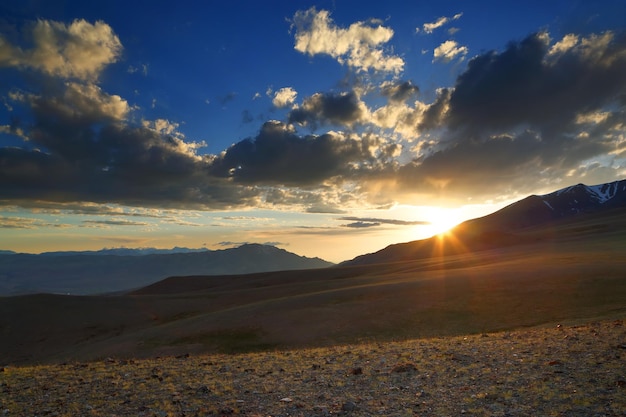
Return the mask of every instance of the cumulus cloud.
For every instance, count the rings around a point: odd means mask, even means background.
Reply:
[[[570,36],[551,47],[546,33],[532,34],[519,42],[511,43],[502,51],[489,51],[470,60],[466,70],[459,76],[453,89],[442,90],[439,103],[427,111],[428,128],[444,130],[433,153],[425,154],[399,169],[396,185],[406,191],[426,190],[434,195],[464,195],[479,198],[496,195],[496,189],[504,196],[533,190],[540,184],[550,185],[552,181],[566,180],[569,172],[591,169],[593,158],[623,152],[626,145],[623,139],[626,116],[621,98],[626,94],[626,37],[607,33],[576,40]],[[622,160],[605,172],[605,182],[618,176],[626,161]]]
[[[476,57],[470,61],[467,69],[459,78],[450,99],[450,112],[448,120],[451,126],[483,130],[511,128],[529,123],[539,127],[566,130],[571,122],[576,120],[577,115],[599,109],[619,99],[620,95],[625,93],[626,77],[626,37],[615,38],[614,34],[607,33],[600,36],[592,35],[568,48],[551,49],[545,34],[534,34],[518,43],[511,43],[501,54],[493,51]]]
[[[319,185],[325,181],[337,176],[350,177],[352,173],[371,169],[373,163],[383,156],[383,139],[379,137],[349,135],[344,133],[331,132],[320,135],[299,136],[289,125],[276,121],[271,121],[264,124],[258,136],[239,142],[228,149],[212,163],[212,173],[221,177],[227,177],[239,182],[255,184],[274,184],[308,186]],[[284,198],[287,191],[274,190],[275,193],[280,193],[279,200]]]
[[[206,174],[211,162],[211,156],[200,156],[196,151],[202,144],[187,141],[177,130],[177,124],[163,119],[145,121],[140,126],[129,122],[130,105],[119,96],[107,94],[94,84],[68,81],[44,89],[40,92],[13,94],[12,98],[31,113],[32,124],[8,131],[18,136],[19,131],[26,140],[23,147],[0,147],[0,183],[5,201],[23,201],[30,200],[64,202],[81,201],[167,207],[226,207],[248,203],[258,197],[258,191],[244,187],[235,187],[218,178],[213,178]]]
[[[394,33],[392,29],[383,26],[377,21],[352,23],[348,28],[342,28],[335,25],[328,11],[324,10],[317,11],[314,7],[304,11],[297,11],[291,21],[296,30],[295,37],[295,50],[313,56],[319,54],[326,54],[336,59],[339,63],[347,65],[358,71],[377,71],[397,73],[401,72],[404,66],[404,61],[401,57],[386,53],[382,46],[391,40]]]
[[[23,48],[17,45],[12,45],[0,35],[0,66],[32,68],[54,76],[83,79],[96,79],[105,66],[117,61],[122,51],[122,46],[120,40],[109,25],[101,21],[90,23],[80,18],[68,25],[60,22],[44,20],[39,20],[26,30],[25,38],[32,39],[31,48]]]
[[[403,102],[416,95],[419,93],[419,87],[415,85],[410,81],[391,82],[387,81],[382,84],[380,89],[383,96],[387,97],[391,102]]]
[[[331,124],[347,126],[352,126],[360,121],[367,113],[367,108],[354,91],[336,94],[332,93],[317,93],[305,99],[302,105],[293,109],[288,116],[289,123],[296,123],[302,125],[311,125],[315,127],[319,124]]]
[[[291,87],[284,87],[275,92],[272,102],[273,105],[278,108],[288,107],[294,103],[297,96],[297,92]]]
[[[440,61],[449,62],[458,57],[464,57],[468,52],[468,48],[465,46],[459,46],[457,42],[452,40],[447,40],[436,48],[435,47],[433,57],[433,62]]]

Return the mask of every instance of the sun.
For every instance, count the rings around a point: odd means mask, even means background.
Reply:
[[[436,235],[446,234],[451,229],[461,222],[457,211],[458,210],[438,207],[432,207],[428,216],[428,221],[430,222],[429,229],[429,234]]]

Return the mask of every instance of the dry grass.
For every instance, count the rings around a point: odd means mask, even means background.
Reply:
[[[322,416],[343,414],[357,416],[385,415],[396,416],[442,416],[459,415],[482,416],[623,416],[626,411],[626,369],[623,365],[626,352],[626,327],[621,319],[572,327],[565,326],[492,334],[338,346],[333,347],[228,355],[222,354],[196,355],[138,360],[104,360],[96,362],[41,366],[5,367],[0,374],[0,412],[8,416],[39,415],[74,416],[212,416],[235,415],[262,416]]]

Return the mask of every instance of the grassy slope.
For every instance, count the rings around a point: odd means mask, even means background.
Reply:
[[[109,356],[145,356],[206,351],[236,351],[314,345],[327,345],[363,340],[384,340],[477,333],[559,322],[578,322],[590,319],[624,317],[626,312],[626,220],[622,210],[611,217],[592,217],[528,231],[521,240],[535,243],[443,257],[433,256],[419,260],[376,265],[223,277],[191,277],[170,279],[129,295],[105,297],[71,297],[44,295],[0,299],[0,358],[7,363],[48,362],[75,359],[86,360]],[[443,245],[455,244],[451,236]]]

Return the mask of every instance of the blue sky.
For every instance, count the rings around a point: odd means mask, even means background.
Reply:
[[[333,1],[205,2],[156,2],[8,1],[0,9],[0,248],[28,252],[127,246],[224,248],[247,242],[270,243],[300,254],[339,261],[395,243],[425,237],[455,222],[486,214],[529,194],[546,192],[580,182],[596,184],[626,177],[626,146],[624,117],[626,72],[625,3],[621,1],[488,2],[426,1],[355,2]]]

